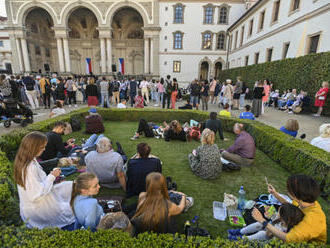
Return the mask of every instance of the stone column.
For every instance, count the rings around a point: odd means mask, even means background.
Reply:
[[[101,55],[100,53],[101,57],[101,71],[104,75],[106,72],[106,53],[105,42],[105,38],[100,38],[100,47]]]
[[[65,71],[67,72],[71,72],[71,67],[70,54],[68,40],[67,38],[63,38],[64,51],[65,63]]]
[[[149,38],[145,38],[144,41],[144,73],[147,74],[149,73]]]
[[[59,66],[60,72],[64,72],[65,71],[64,62],[63,51],[62,38],[57,38],[57,48],[58,52]]]
[[[15,38],[16,45],[18,58],[19,62],[19,68],[20,72],[24,72],[24,67],[23,63],[22,52],[19,38]]]
[[[153,38],[150,38],[150,73],[153,74],[154,74],[154,56],[153,58],[154,52],[153,53],[154,46],[154,42]]]
[[[25,38],[21,38],[21,42],[23,57],[24,62],[25,72],[30,72],[31,70],[29,56],[28,52],[27,43]]]
[[[110,73],[112,72],[112,45],[111,38],[107,38],[106,41],[107,45],[106,43],[107,49],[107,68],[108,68],[107,72]]]

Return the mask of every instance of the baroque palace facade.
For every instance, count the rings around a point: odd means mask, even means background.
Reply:
[[[125,75],[145,75],[151,77],[165,77],[168,73],[183,83],[197,78],[207,79],[218,76],[221,70],[230,67],[244,66],[243,60],[247,55],[240,54],[251,52],[255,53],[253,49],[247,50],[250,43],[255,47],[255,43],[247,42],[247,39],[259,41],[266,32],[281,33],[281,26],[303,16],[305,21],[310,17],[305,14],[323,7],[321,15],[329,17],[329,3],[325,0],[300,0],[300,14],[295,10],[289,12],[290,18],[281,18],[286,12],[287,4],[296,4],[296,0],[198,0],[101,0],[69,0],[65,1],[45,0],[5,0],[8,19],[5,30],[9,37],[12,55],[11,60],[11,66],[14,73],[34,72],[38,73],[55,72],[62,74],[86,74],[86,59],[91,61],[92,72],[97,75],[109,75],[118,73],[120,61],[123,62]],[[251,19],[252,15],[259,15],[254,19],[261,18],[260,10],[264,9],[268,5],[269,9],[263,14],[266,19],[264,23],[265,29],[245,38],[244,33],[250,32],[248,28],[243,28],[243,41],[239,40],[237,33]],[[323,44],[329,43],[329,22],[321,24],[320,39]],[[268,18],[274,18],[274,13],[270,14],[276,1],[280,3],[280,17],[268,28]],[[298,37],[287,35],[292,44],[299,42]],[[294,57],[298,54],[290,51],[288,57]],[[317,52],[329,49],[325,48],[317,48]],[[309,28],[305,29],[304,34],[308,36]],[[270,37],[270,41],[282,42]],[[248,64],[253,64],[251,55]],[[267,44],[262,44],[266,50]],[[255,25],[259,25],[255,19]],[[278,52],[274,50],[274,56]],[[321,22],[327,21],[323,18]]]

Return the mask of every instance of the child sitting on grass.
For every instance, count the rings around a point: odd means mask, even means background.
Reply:
[[[284,203],[279,209],[278,216],[272,223],[276,228],[281,230],[287,233],[297,224],[303,220],[304,214],[299,208],[289,203]],[[265,225],[262,223],[256,222],[245,227],[241,229],[236,229],[228,230],[228,238],[231,240],[236,240],[239,238],[243,238],[245,237],[250,240],[255,240],[264,241],[268,240],[272,238],[272,234],[265,230]],[[268,222],[266,221],[266,225],[267,227]]]

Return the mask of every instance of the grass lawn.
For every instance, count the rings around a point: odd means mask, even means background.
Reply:
[[[291,174],[269,158],[262,152],[258,150],[255,162],[253,166],[248,168],[244,168],[240,171],[230,172],[223,172],[216,180],[205,180],[198,177],[193,174],[190,169],[188,159],[188,154],[200,144],[195,141],[190,142],[174,141],[166,142],[162,139],[148,138],[142,137],[138,140],[132,141],[130,139],[134,134],[137,128],[137,122],[105,122],[105,126],[106,130],[104,134],[111,139],[113,143],[120,142],[124,150],[129,158],[136,153],[136,145],[141,142],[146,142],[150,145],[152,154],[158,156],[163,163],[163,173],[165,176],[171,176],[178,186],[178,190],[194,198],[194,206],[187,212],[177,217],[178,230],[182,232],[185,220],[190,220],[197,214],[200,219],[200,226],[210,231],[212,237],[220,236],[226,237],[226,231],[230,226],[227,221],[219,221],[213,218],[213,201],[223,201],[224,193],[230,193],[237,196],[240,186],[243,185],[249,199],[253,199],[263,193],[267,193],[267,188],[264,179],[266,175],[269,181],[279,192],[286,193],[286,179]],[[230,133],[225,133],[224,136],[230,139],[226,142],[220,141],[219,136],[215,138],[219,148],[228,148],[234,141],[235,136]],[[123,190],[112,190],[101,188],[99,195],[124,195]],[[79,132],[75,132],[63,138],[66,139],[73,137],[78,141],[76,143],[80,144],[82,138],[87,138],[90,136]],[[320,198],[319,200],[327,217],[327,223],[330,223],[330,206]],[[67,179],[74,179],[78,174],[74,174]],[[133,201],[130,198],[129,202]]]

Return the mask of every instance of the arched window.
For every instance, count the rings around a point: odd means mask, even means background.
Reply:
[[[218,34],[217,39],[217,44],[216,48],[219,50],[225,50],[225,39],[226,37],[224,32],[222,32]]]
[[[202,49],[209,50],[213,49],[212,48],[212,33],[209,31],[207,31],[203,33],[202,36]]]
[[[222,7],[220,10],[219,21],[220,24],[226,24],[227,22],[227,9],[226,7]]]
[[[175,31],[177,32],[173,33],[173,49],[182,49],[183,45],[182,44],[183,37],[183,33],[179,31]]]
[[[214,6],[210,4],[211,5],[208,5],[204,6],[204,24],[213,24],[214,7]]]
[[[183,23],[184,21],[184,8],[185,6],[179,3],[180,4],[177,4],[173,6],[174,8],[174,21],[172,22],[177,23]]]

